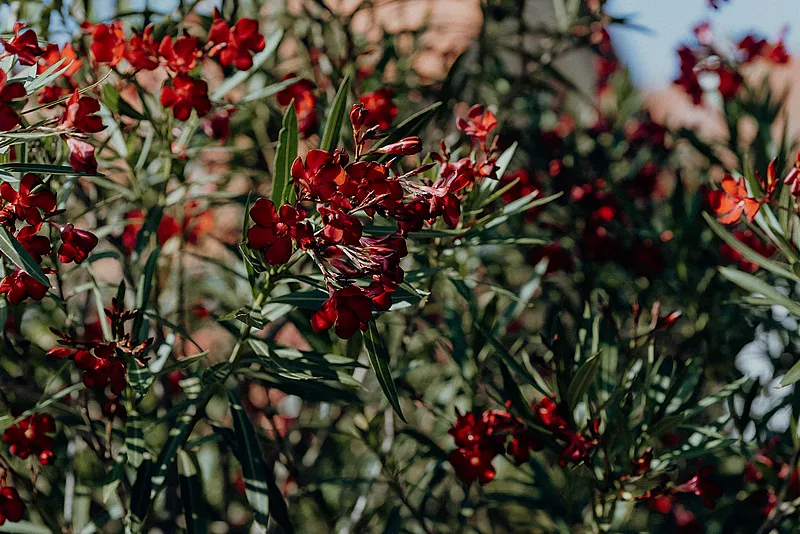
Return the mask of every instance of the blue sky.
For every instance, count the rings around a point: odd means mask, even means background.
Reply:
[[[678,62],[675,50],[680,43],[690,41],[692,37],[691,29],[699,22],[709,20],[718,37],[737,38],[749,32],[755,32],[771,40],[785,27],[789,27],[786,43],[789,51],[800,54],[800,31],[792,31],[792,22],[800,19],[800,0],[731,0],[721,3],[720,9],[714,10],[708,7],[705,0],[609,0],[607,11],[614,15],[633,15],[631,21],[650,30],[646,32],[617,27],[611,29],[612,38],[618,53],[629,68],[636,83],[646,89],[657,89],[666,86],[677,74]]]

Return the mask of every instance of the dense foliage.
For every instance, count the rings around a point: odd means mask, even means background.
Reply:
[[[255,1],[185,2],[160,10],[101,9],[88,1],[12,2],[0,8],[9,30],[0,40],[0,344],[0,532],[760,532],[797,529],[800,398],[791,385],[800,379],[800,166],[783,90],[775,90],[771,74],[792,61],[781,37],[719,36],[703,23],[680,50],[674,89],[692,112],[720,123],[716,134],[653,119],[616,56],[608,29],[631,21],[606,14],[604,0],[555,0],[552,14],[525,0],[476,1],[475,37],[452,51],[430,46],[436,20],[382,26],[393,5]],[[422,52],[431,52],[445,69],[426,67]]]

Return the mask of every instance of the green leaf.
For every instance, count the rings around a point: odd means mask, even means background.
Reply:
[[[273,186],[270,198],[277,208],[288,202],[293,202],[294,194],[291,172],[291,167],[298,154],[298,127],[293,102],[288,107],[284,115],[273,167]]]
[[[153,282],[155,276],[160,248],[156,247],[151,253],[139,278],[137,286],[135,305],[136,309],[133,321],[132,332],[138,342],[142,342],[147,337],[148,327],[144,319],[146,308],[150,300]]]
[[[574,409],[588,392],[590,387],[594,383],[601,365],[601,359],[598,355],[594,355],[582,364],[576,373],[568,387],[567,394],[568,405],[570,409]]]
[[[500,181],[506,172],[514,156],[519,143],[515,141],[512,145],[503,152],[498,158],[496,164],[496,175],[499,180],[487,179],[483,179],[480,183],[479,187],[480,191],[480,199],[483,199],[477,203],[480,206],[487,204],[485,200],[496,190],[500,183]]]
[[[702,213],[710,227],[719,238],[736,251],[746,260],[757,265],[774,274],[791,280],[800,281],[800,277],[790,270],[788,266],[782,263],[775,261],[769,259],[756,252],[741,241],[737,239],[708,213]]]
[[[441,106],[443,102],[438,102],[411,116],[401,123],[386,137],[371,147],[372,151],[410,136],[417,135],[436,115],[438,110]],[[370,160],[386,161],[391,155],[385,154],[383,155],[374,155],[364,158]]]
[[[267,86],[250,93],[235,103],[237,105],[263,99],[276,94],[296,83],[299,78],[293,77]]]
[[[793,316],[800,317],[800,304],[798,304],[766,282],[750,274],[726,267],[720,267],[719,270],[724,277],[743,289],[752,293],[763,295],[762,303],[765,305],[779,305],[785,307]]]
[[[672,415],[668,415],[662,418],[652,425],[649,426],[646,431],[647,435],[653,439],[678,429],[685,419],[684,414],[674,414]]]
[[[181,497],[186,525],[186,529],[189,534],[207,534],[208,530],[208,506],[203,492],[202,479],[195,453],[180,450],[178,454],[178,469]]]
[[[340,139],[341,130],[347,115],[347,103],[350,92],[351,81],[349,76],[346,76],[341,83],[335,97],[321,138],[320,149],[331,152],[335,149]]]
[[[68,176],[103,176],[99,175],[76,171],[71,166],[64,166],[44,164],[24,163],[9,163],[5,164],[0,164],[0,172],[34,173],[39,174],[70,175]]]
[[[139,469],[144,459],[144,456],[147,451],[145,445],[143,422],[141,417],[131,399],[128,402],[127,410],[125,448],[127,452],[128,464],[135,469]]]
[[[798,361],[789,370],[780,381],[779,387],[784,387],[796,383],[800,378],[800,361]]]
[[[389,355],[384,344],[376,323],[372,320],[367,331],[364,336],[366,347],[370,362],[377,377],[379,383],[387,399],[394,410],[403,422],[407,422],[404,416],[400,405],[396,388],[389,366]]]
[[[30,255],[11,233],[7,230],[5,226],[0,226],[0,251],[4,255],[16,266],[40,283],[49,288],[50,284],[39,265],[33,259]]]
[[[238,446],[234,451],[242,467],[242,475],[244,480],[246,496],[254,516],[255,522],[264,529],[268,527],[270,511],[269,483],[267,479],[274,476],[265,461],[253,426],[236,394],[229,390],[228,395],[233,421],[233,430]]]
[[[701,413],[709,407],[728,398],[742,390],[742,386],[750,380],[749,377],[744,376],[725,386],[715,393],[702,399],[683,413],[684,417],[688,420]]]

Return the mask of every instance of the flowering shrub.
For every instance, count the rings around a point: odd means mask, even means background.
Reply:
[[[272,12],[272,2],[222,3],[214,10],[183,2],[171,13],[122,13],[101,22],[76,4],[0,13],[13,18],[0,43],[0,343],[0,432],[0,529],[39,532],[396,531],[767,532],[796,528],[799,451],[793,431],[797,407],[790,386],[800,378],[797,350],[800,171],[788,125],[779,139],[786,98],[773,95],[765,74],[792,62],[782,36],[772,40],[749,34],[725,44],[706,23],[695,28],[693,44],[680,47],[676,86],[696,112],[718,106],[729,134],[719,139],[660,121],[643,108],[614,50],[609,26],[627,22],[605,12],[605,1],[557,2],[558,20],[531,25],[524,2],[483,2],[475,45],[442,57],[446,73],[432,81],[418,60],[430,40],[425,27],[393,35],[389,28],[362,33],[363,19],[380,20],[380,8],[366,1],[346,11],[324,2]],[[562,70],[558,58],[576,50],[591,53],[596,72],[589,95]],[[761,343],[768,371],[754,371],[746,357]]]

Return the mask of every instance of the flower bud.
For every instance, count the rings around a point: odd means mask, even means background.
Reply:
[[[352,106],[350,113],[350,120],[355,131],[359,131],[363,127],[367,111],[364,105],[359,103]]]
[[[378,149],[377,152],[385,154],[406,156],[420,153],[422,150],[422,144],[420,138],[417,136],[411,136],[403,139],[399,141],[385,146]]]

